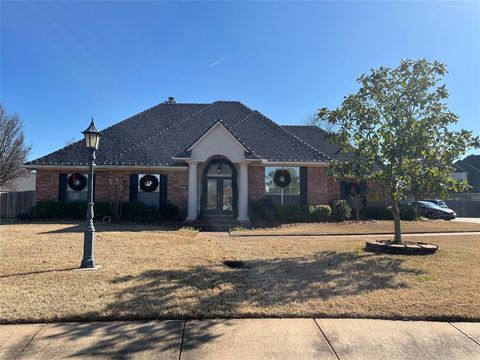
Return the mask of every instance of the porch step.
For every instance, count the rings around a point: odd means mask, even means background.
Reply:
[[[185,222],[186,224],[194,226],[202,231],[227,231],[240,224],[236,219],[213,218],[210,219],[203,219],[197,220],[193,222]]]

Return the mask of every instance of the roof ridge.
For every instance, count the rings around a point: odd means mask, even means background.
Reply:
[[[125,119],[108,127],[101,129],[101,132],[104,132],[112,128],[114,128],[127,121],[135,118],[162,105],[173,105],[171,104],[158,103],[140,112],[128,117]],[[80,139],[71,144],[62,147],[37,159],[26,162],[25,164],[31,164],[40,163],[42,159],[46,157],[60,152],[74,145],[83,141],[83,139]],[[180,103],[174,105],[211,105],[208,103]]]
[[[107,129],[113,128],[127,121],[128,120],[135,118],[145,113],[163,105],[169,105],[167,106],[176,105],[201,105],[206,106],[211,104],[207,103],[184,103],[166,104],[162,102],[163,103],[157,103],[157,104],[150,107],[123,120],[108,127],[103,129],[102,131],[109,130]]]
[[[295,135],[290,132],[281,125],[278,124],[263,114],[256,110],[254,110],[255,112],[268,121],[278,127],[287,134],[303,145],[307,146],[307,147],[316,152],[327,159],[328,160],[332,160],[329,156],[320,151],[311,145]]]
[[[58,153],[83,141],[85,139],[81,139],[79,140],[78,140],[73,143],[66,145],[59,149],[47,154],[40,157],[34,160],[28,161],[25,164],[27,165],[32,164],[40,164],[41,160],[42,159],[48,156]]]
[[[112,162],[112,160],[117,159],[127,153],[134,149],[136,149],[148,141],[150,141],[166,131],[170,130],[194,116],[196,116],[207,109],[212,107],[213,105],[217,103],[218,102],[214,102],[209,104],[208,104],[197,111],[188,115],[184,118],[167,127],[162,129],[163,130],[158,131],[150,136],[145,138],[141,141],[134,145],[133,147],[126,149],[113,157],[105,161],[106,162]]]
[[[233,128],[237,127],[237,126],[251,117],[255,114],[255,112],[250,110],[250,113],[249,114],[242,118],[231,126]]]

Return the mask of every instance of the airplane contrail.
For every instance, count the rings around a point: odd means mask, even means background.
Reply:
[[[228,59],[230,55],[228,55],[218,60],[211,64],[210,63],[210,67],[212,67],[227,59],[227,57]]]

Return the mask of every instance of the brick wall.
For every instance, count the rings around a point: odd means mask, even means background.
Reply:
[[[265,171],[263,166],[255,166],[251,165],[253,166],[248,166],[248,190],[249,202],[257,200],[265,195]]]
[[[53,200],[55,201],[58,200],[59,173],[58,171],[38,170],[36,176],[36,200],[37,202]]]
[[[187,212],[188,204],[188,176],[189,178],[188,170],[183,171],[176,171],[164,172],[168,175],[167,194],[167,200],[173,204],[179,207],[181,214],[186,216]]]
[[[340,183],[333,178],[327,176],[327,169],[324,167],[308,167],[307,172],[307,177],[308,181],[307,188],[307,201],[309,205],[328,204],[333,200],[340,199]]]
[[[129,201],[130,189],[130,175],[134,173],[151,173],[150,169],[130,171],[132,170],[96,170],[95,197],[96,201],[108,201],[118,194],[122,197],[124,201]],[[168,176],[167,190],[167,200],[179,207],[181,214],[186,214],[188,199],[188,170],[182,171],[161,171],[155,173],[165,174]],[[85,170],[71,169],[62,171],[54,170],[37,170],[36,183],[36,196],[37,202],[51,200],[58,201],[59,173],[87,172]],[[116,190],[112,189],[112,184],[115,186]]]
[[[112,199],[118,198],[124,201],[129,201],[130,183],[130,171],[120,171],[116,170],[114,171],[95,171],[95,201],[108,201]]]

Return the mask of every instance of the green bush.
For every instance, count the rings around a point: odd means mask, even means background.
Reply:
[[[101,201],[103,202],[95,202],[94,207],[94,214],[96,218],[98,218],[102,219],[106,216],[110,216],[112,219],[113,217],[110,203],[105,201]]]
[[[87,204],[85,202],[77,201],[67,203],[55,201],[44,201],[38,203],[33,207],[28,215],[25,214],[20,218],[32,220],[35,219],[41,220],[52,219],[85,219],[86,217]],[[95,214],[98,214],[98,207],[102,205],[100,203],[94,205]]]
[[[22,213],[17,215],[16,218],[21,221],[30,221],[34,220],[34,218],[32,212],[27,212],[29,213]]]
[[[352,210],[350,206],[348,204],[346,200],[333,200],[331,204],[331,216],[334,221],[338,221],[339,222],[344,221],[351,218]]]
[[[275,217],[275,206],[271,198],[264,197],[252,202],[250,206],[251,210],[252,219],[256,219],[268,221],[273,221]]]
[[[417,219],[418,217],[416,209],[414,206],[406,206],[406,205],[400,207],[400,216],[401,220],[408,221],[413,221]]]
[[[287,223],[304,222],[306,218],[305,212],[300,205],[286,205],[288,206],[278,207],[276,211],[276,220],[282,223]]]
[[[391,207],[370,206],[363,208],[363,218],[371,220],[393,220],[393,216]],[[417,219],[417,212],[415,208],[416,207],[404,205],[406,206],[400,206],[400,216],[401,220],[408,221],[412,221]]]
[[[71,219],[86,219],[87,203],[85,202],[78,201],[74,201],[69,203],[64,203],[65,215],[66,218]],[[94,209],[96,209],[96,204],[94,204]]]
[[[362,213],[364,218],[368,220],[393,220],[393,215],[391,209],[392,208],[387,207],[375,206],[368,206],[363,209]]]
[[[159,220],[165,220],[169,221],[178,220],[179,216],[179,214],[178,216],[179,211],[178,207],[169,202],[167,202],[167,203],[160,207],[159,212],[158,210]]]
[[[124,207],[122,215],[123,218],[129,220],[138,221],[139,218],[142,218],[147,216],[147,210],[145,204],[142,202],[137,201],[135,202],[125,202]]]
[[[332,211],[330,206],[328,205],[317,205],[313,206],[308,207],[308,221],[315,222],[326,222],[330,220]]]
[[[63,219],[67,218],[66,208],[65,203],[60,202],[56,201],[44,201],[42,202],[38,202],[31,210],[31,215],[32,219]]]

